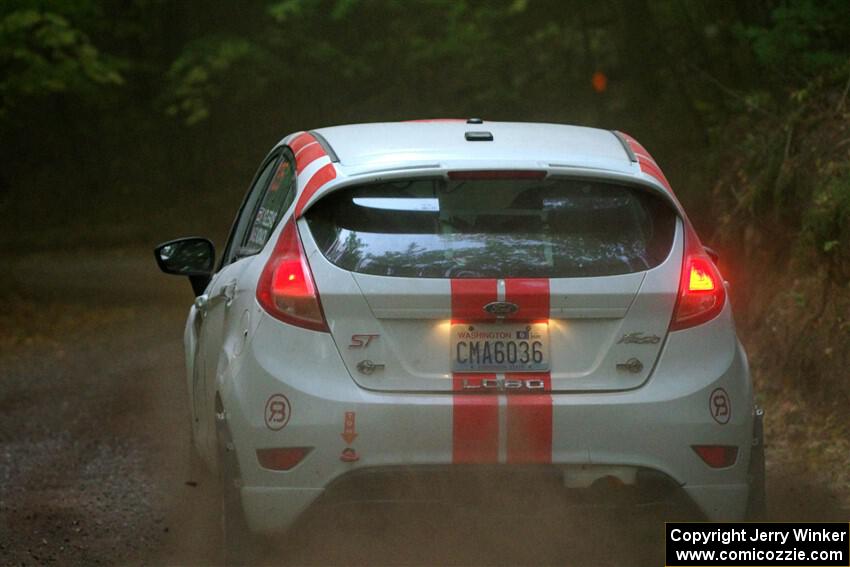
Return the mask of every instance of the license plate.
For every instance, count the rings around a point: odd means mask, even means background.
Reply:
[[[548,323],[535,323],[451,324],[450,353],[452,372],[532,372],[549,370],[549,346]]]

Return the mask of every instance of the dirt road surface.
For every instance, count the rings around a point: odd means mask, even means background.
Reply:
[[[0,313],[0,565],[32,565],[53,564],[208,565],[218,563],[218,503],[213,482],[190,471],[188,455],[188,419],[182,345],[183,322],[192,297],[187,282],[158,273],[149,250],[35,254],[0,260],[7,278]],[[577,514],[553,520],[536,517],[457,517],[436,509],[397,514],[386,510],[317,517],[272,547],[264,563],[351,564],[522,564],[663,565],[663,525],[659,519],[607,513]],[[768,444],[770,520],[847,520],[850,514],[824,485],[803,472],[803,463],[773,461]]]

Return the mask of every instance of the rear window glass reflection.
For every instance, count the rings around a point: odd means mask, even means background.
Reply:
[[[598,181],[560,178],[541,180],[447,180],[439,178],[357,186],[337,191],[320,200],[307,214],[308,224],[323,254],[336,266],[355,272],[382,276],[448,278],[517,277],[581,277],[623,274],[646,270],[658,265],[670,254],[676,217],[668,203],[644,190]]]

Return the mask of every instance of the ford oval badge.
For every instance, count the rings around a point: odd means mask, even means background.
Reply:
[[[515,313],[519,310],[519,306],[511,302],[499,301],[489,303],[483,307],[484,311],[498,317],[503,317]]]

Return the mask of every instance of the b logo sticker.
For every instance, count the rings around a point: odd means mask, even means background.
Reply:
[[[728,423],[731,418],[731,403],[728,395],[723,388],[717,388],[710,394],[709,406],[710,412],[714,420],[721,425]]]
[[[283,429],[288,423],[291,416],[291,409],[289,401],[283,394],[274,394],[267,400],[264,413],[266,426],[273,431],[277,431]]]

